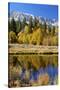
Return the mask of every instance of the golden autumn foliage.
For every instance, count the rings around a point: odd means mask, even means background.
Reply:
[[[52,42],[52,46],[57,46],[58,44],[58,36],[53,36],[51,42]]]
[[[42,41],[43,36],[41,31],[39,27],[38,30],[37,28],[34,32],[33,30],[32,38],[30,42],[30,43],[39,45],[43,42]]]
[[[28,33],[28,29],[27,31],[25,30],[25,32],[20,32],[22,33],[18,34],[18,41],[20,44],[20,42],[24,43],[35,44],[40,45],[42,42],[43,37],[41,36],[43,36],[41,31],[39,27],[38,29],[32,32],[33,33]],[[24,28],[26,29],[28,27]]]
[[[15,43],[17,41],[17,37],[15,33],[16,32],[11,31],[8,33],[9,43]]]
[[[54,46],[57,46],[58,44],[58,35],[52,34],[51,35],[52,31],[49,35],[49,33],[46,34],[46,32],[44,36],[44,32],[43,34],[42,29],[38,27],[39,28],[34,29],[33,27],[32,32],[30,32],[30,29],[28,25],[25,25],[25,28],[16,35],[15,32],[11,31],[9,33],[9,42],[12,43],[18,42],[20,44],[27,44],[40,45]]]

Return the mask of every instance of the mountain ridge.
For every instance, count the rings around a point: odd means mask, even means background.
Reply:
[[[58,21],[55,19],[49,19],[48,17],[48,19],[44,17],[40,16],[36,16],[35,15],[27,13],[16,11],[11,11],[11,13],[8,13],[8,16],[10,20],[13,18],[14,18],[14,20],[18,21],[19,20],[23,21],[24,17],[25,17],[27,22],[29,22],[30,17],[32,17],[33,21],[35,17],[37,17],[38,21],[39,19],[39,22],[43,23],[46,22],[48,26],[49,25],[58,26]]]

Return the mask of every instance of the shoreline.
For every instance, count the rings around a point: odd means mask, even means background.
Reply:
[[[8,53],[11,54],[58,54],[58,46],[44,46],[34,45],[20,44],[8,44]]]

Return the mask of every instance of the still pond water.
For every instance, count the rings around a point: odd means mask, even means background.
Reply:
[[[9,63],[8,61],[9,65],[9,87],[19,87],[34,86],[49,85],[54,85],[58,84],[58,55],[56,54],[37,54],[39,55],[35,54],[21,54],[17,55],[15,54],[13,55],[9,55]]]

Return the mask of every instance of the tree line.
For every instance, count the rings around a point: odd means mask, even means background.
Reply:
[[[39,22],[39,21],[36,16],[33,20],[32,15],[29,20],[29,22],[27,22],[25,16],[22,22],[20,19],[19,21],[15,21],[13,17],[11,21],[9,19],[8,22],[8,33],[9,31],[8,35],[9,39],[9,43],[13,43],[26,44],[41,45],[58,45],[58,34],[55,33],[58,32],[58,28],[56,26],[48,25],[47,26],[46,20],[42,25],[42,22]]]

